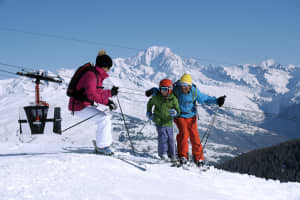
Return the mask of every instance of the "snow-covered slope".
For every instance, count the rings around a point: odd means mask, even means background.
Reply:
[[[270,200],[300,200],[300,183],[280,183],[279,181],[267,180],[252,176],[236,174],[218,170],[213,168],[206,172],[200,172],[197,170],[187,171],[180,168],[172,168],[167,164],[157,164],[149,165],[146,172],[140,170],[122,161],[112,158],[91,154],[92,150],[90,146],[80,146],[73,144],[73,147],[62,150],[60,145],[54,142],[54,138],[42,138],[49,143],[40,141],[33,144],[24,144],[16,146],[3,143],[0,147],[1,154],[0,161],[0,191],[1,199],[7,199],[22,200],[26,199],[45,200],[60,200],[65,199],[80,200],[84,199],[119,200],[127,199],[164,200],[200,199],[213,200],[259,200],[263,199]],[[59,138],[55,138],[57,142],[61,140]]]
[[[295,189],[300,184],[281,184],[275,181],[267,181],[248,176],[228,173],[214,169],[204,174],[173,169],[163,165],[150,165],[147,173],[142,173],[120,161],[95,156],[90,154],[92,146],[91,141],[95,136],[96,126],[88,121],[65,132],[62,136],[52,135],[50,125],[46,125],[46,134],[31,137],[19,135],[19,129],[18,118],[22,118],[23,106],[27,105],[34,100],[34,83],[25,77],[0,81],[0,176],[4,177],[0,184],[0,195],[12,199],[50,199],[50,195],[55,195],[53,199],[75,199],[134,199],[139,198],[150,199],[181,199],[185,196],[195,200],[201,194],[208,199],[272,199],[299,199],[300,193]],[[265,61],[258,65],[215,66],[211,65],[205,66],[193,59],[184,59],[172,52],[168,47],[152,47],[130,58],[114,58],[114,65],[110,73],[111,77],[104,82],[105,87],[109,88],[113,85],[120,86],[119,98],[135,148],[144,159],[155,159],[157,155],[157,135],[154,125],[146,122],[145,114],[147,99],[144,95],[144,90],[157,85],[162,78],[169,78],[175,81],[184,73],[190,73],[200,91],[213,96],[227,95],[226,103],[223,108],[202,105],[198,107],[199,116],[198,127],[201,138],[208,129],[210,123],[217,110],[217,120],[211,129],[205,152],[206,160],[211,163],[219,162],[249,150],[273,144],[289,139],[298,137],[300,110],[300,86],[299,82],[300,66],[291,65],[287,66],[280,65],[271,60]],[[66,84],[58,85],[54,83],[49,83],[41,86],[41,94],[50,106],[61,106],[62,123],[63,129],[67,128],[80,120],[72,116],[67,109],[68,99],[65,94]],[[131,148],[119,109],[112,114],[113,126],[114,148],[123,152],[130,152]],[[75,69],[62,69],[57,72],[68,82]],[[242,190],[238,187],[243,186],[243,192],[232,192]],[[35,188],[28,185],[36,182]],[[164,185],[168,185],[166,191],[162,189]],[[279,113],[274,116],[267,113]],[[64,192],[58,192],[62,187]],[[173,131],[178,132],[175,126]],[[180,189],[186,192],[180,193]],[[77,195],[73,195],[74,190]]]

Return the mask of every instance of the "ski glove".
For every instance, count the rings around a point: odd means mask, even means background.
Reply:
[[[111,100],[109,99],[107,104],[106,104],[112,112],[112,110],[115,110],[117,109],[117,105]]]
[[[223,106],[223,105],[225,101],[226,96],[225,95],[217,98],[217,103],[219,106],[219,107]]]
[[[116,96],[118,93],[118,91],[119,87],[117,87],[113,86],[111,90],[111,94],[112,96]]]
[[[151,89],[150,89],[145,92],[145,96],[150,97],[153,93],[152,87]]]
[[[171,109],[170,108],[169,113],[171,117],[176,117],[177,115],[177,111],[175,109]]]
[[[149,120],[153,120],[154,116],[152,112],[147,112],[146,115]]]

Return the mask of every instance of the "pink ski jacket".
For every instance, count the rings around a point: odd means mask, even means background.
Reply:
[[[84,88],[85,90],[85,94],[90,101],[94,101],[94,102],[106,105],[108,102],[108,98],[111,97],[111,91],[109,90],[103,90],[103,82],[109,75],[101,68],[96,66],[96,70],[98,74],[99,83],[97,86],[97,78],[94,72],[90,71],[86,72],[81,78],[78,83],[76,88],[79,90],[79,89]],[[72,106],[74,111],[79,111],[88,106],[92,104],[91,103],[86,101],[83,101],[75,100],[72,96],[69,100],[68,110],[72,111]]]

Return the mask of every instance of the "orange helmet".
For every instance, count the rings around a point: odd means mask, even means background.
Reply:
[[[160,91],[168,91],[168,95],[170,95],[172,93],[173,85],[172,81],[168,79],[164,79],[160,81],[159,87]]]

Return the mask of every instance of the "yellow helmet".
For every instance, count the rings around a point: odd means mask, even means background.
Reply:
[[[185,83],[189,85],[192,85],[192,79],[190,75],[191,74],[185,74],[187,73],[183,74],[181,78],[180,77],[180,82],[183,83]]]

